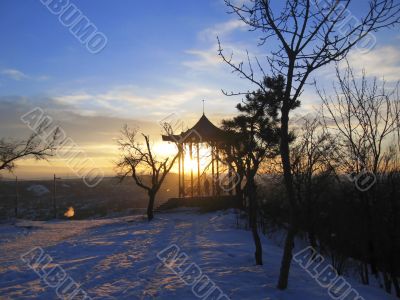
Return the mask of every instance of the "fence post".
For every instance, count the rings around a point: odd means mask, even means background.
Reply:
[[[57,213],[56,196],[56,180],[60,180],[62,178],[58,177],[57,179],[56,174],[54,174],[53,187],[53,206],[54,214],[54,218],[57,219]]]
[[[19,198],[18,187],[18,178],[16,175],[15,182],[16,193],[15,202],[15,208],[14,206],[15,212],[15,218],[18,218],[18,202]]]

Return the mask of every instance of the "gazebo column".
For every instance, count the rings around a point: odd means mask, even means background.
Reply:
[[[233,194],[233,184],[232,179],[231,181],[233,175],[231,167],[229,165],[228,170],[229,170],[228,172],[229,176],[228,174],[229,182],[229,195],[232,196]]]
[[[181,155],[182,159],[182,196],[185,197],[185,145],[183,142],[182,153]]]
[[[192,152],[193,148],[192,143],[189,144],[190,157],[191,167],[190,165],[191,173],[191,197],[195,196],[194,195],[194,183],[193,166],[193,150]]]
[[[216,182],[217,186],[216,187],[217,194],[219,197],[220,193],[220,189],[221,190],[220,186],[219,167],[219,156],[218,149],[217,146],[215,150],[216,152],[216,175],[217,173]]]
[[[197,190],[198,196],[201,196],[201,188],[200,171],[200,147],[198,142],[197,144],[197,172],[198,170],[197,179],[198,186]]]
[[[228,166],[229,170],[229,195],[232,196],[233,194],[233,188],[234,188],[232,180],[231,181],[232,177],[233,173],[232,174],[232,169],[231,165]],[[228,148],[229,150],[229,155],[232,156],[232,146]]]
[[[181,156],[182,156],[181,152],[179,152],[178,159],[178,198],[180,198],[182,193],[181,178]],[[178,146],[179,151],[181,151],[182,147],[182,146],[180,143]]]
[[[214,165],[214,148],[212,144],[211,147],[211,156],[212,172],[212,196],[215,196],[215,182]]]

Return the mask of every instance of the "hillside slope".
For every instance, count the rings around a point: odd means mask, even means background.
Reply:
[[[275,288],[279,272],[282,250],[263,237],[264,253],[264,266],[255,266],[253,256],[253,243],[249,232],[235,228],[235,216],[232,211],[203,214],[199,214],[194,211],[176,211],[157,215],[154,221],[149,223],[141,217],[130,217],[110,219],[75,221],[53,221],[49,222],[19,221],[14,225],[0,225],[0,298],[21,299],[57,299],[55,288],[50,287],[21,259],[21,255],[35,247],[42,247],[52,260],[49,264],[40,263],[44,273],[58,265],[75,281],[80,283],[82,289],[93,299],[199,299],[192,293],[192,286],[184,284],[184,280],[190,281],[190,277],[183,278],[173,272],[176,268],[165,266],[159,258],[167,257],[161,251],[171,245],[179,246],[179,253],[188,255],[186,263],[195,263],[205,275],[231,299],[330,299],[326,289],[322,288],[297,264],[293,264],[289,290],[282,292]],[[381,290],[350,282],[365,299],[392,299]]]

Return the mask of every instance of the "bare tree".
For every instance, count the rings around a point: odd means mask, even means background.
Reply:
[[[121,160],[117,163],[117,167],[119,170],[119,177],[123,180],[126,176],[131,175],[137,186],[138,186],[146,190],[149,198],[147,213],[148,220],[151,221],[154,216],[153,212],[156,195],[170,170],[173,166],[181,151],[182,151],[181,147],[177,145],[178,151],[176,155],[171,159],[170,157],[162,158],[158,158],[151,147],[149,135],[141,134],[144,140],[144,144],[140,143],[137,130],[135,129],[130,129],[126,124],[122,130],[122,137],[118,141],[122,155]],[[145,181],[145,174],[149,174],[150,180]],[[169,126],[165,125],[167,130],[172,134]]]
[[[346,68],[342,73],[338,65],[336,68],[336,73],[339,85],[335,87],[335,96],[331,97],[327,96],[323,90],[317,90],[323,102],[323,108],[326,112],[324,117],[327,128],[336,131],[340,135],[341,148],[344,152],[342,155],[342,163],[345,172],[350,173],[354,172],[358,173],[365,169],[377,174],[384,163],[384,153],[387,148],[384,142],[389,138],[396,139],[400,133],[400,113],[399,82],[389,91],[384,80],[380,87],[376,78],[370,82],[364,71],[360,80],[358,81],[348,63]],[[397,144],[400,145],[398,139]]]
[[[346,69],[342,73],[337,65],[336,71],[339,84],[335,88],[335,95],[331,97],[327,96],[325,92],[319,90],[319,94],[323,102],[326,113],[325,117],[325,126],[330,130],[339,133],[336,141],[341,152],[341,160],[342,172],[359,175],[371,171],[375,177],[381,174],[385,174],[388,167],[388,158],[392,148],[386,145],[392,145],[394,140],[399,147],[400,125],[400,111],[399,84],[395,85],[394,89],[388,90],[384,81],[380,87],[376,79],[369,81],[364,73],[358,81],[348,64]],[[367,251],[367,256],[365,260],[369,262],[373,274],[378,277],[377,255],[378,243],[373,214],[373,204],[378,196],[372,183],[371,187],[363,188],[358,192],[358,196],[365,209],[365,219],[368,238],[366,247]]]
[[[291,110],[298,105],[300,95],[311,74],[316,70],[332,62],[342,60],[355,45],[370,33],[399,23],[400,3],[394,0],[369,0],[366,6],[367,11],[359,23],[351,22],[345,23],[349,7],[353,0],[324,0],[320,1],[306,0],[288,0],[282,1],[260,0],[241,1],[225,0],[230,12],[237,15],[253,31],[259,31],[262,35],[258,46],[278,45],[270,51],[271,55],[267,57],[267,65],[274,76],[283,75],[287,80],[280,113],[281,129],[281,138],[280,151],[284,174],[284,179],[290,205],[290,223],[285,244],[278,284],[279,289],[287,289],[295,235],[297,230],[297,207],[290,162],[289,139],[289,115]],[[249,56],[245,65],[243,62],[235,63],[231,55],[225,54],[219,40],[219,53],[223,60],[240,76],[254,84],[259,88],[263,89],[263,77],[265,77],[265,68],[256,57],[253,64]],[[241,93],[228,93],[224,92],[228,95],[236,95]],[[338,31],[340,26],[346,30]]]
[[[333,173],[338,162],[335,160],[337,151],[335,142],[333,136],[327,131],[319,117],[314,117],[310,119],[306,116],[300,120],[302,124],[296,141],[291,149],[291,159],[292,171],[294,178],[294,186],[298,202],[300,207],[304,225],[307,231],[310,244],[317,250],[317,243],[315,234],[318,214],[317,207],[317,203],[324,189],[325,184],[330,180]]]
[[[11,172],[16,167],[15,162],[21,159],[32,157],[37,160],[42,160],[52,156],[55,149],[59,142],[59,128],[53,129],[48,137],[50,126],[42,122],[27,139],[23,140],[8,139],[0,138],[0,170],[7,170]]]
[[[390,295],[392,292],[392,284],[398,298],[400,298],[400,288],[399,277],[400,271],[398,254],[400,251],[400,238],[399,233],[400,223],[398,217],[400,213],[400,188],[400,158],[398,145],[393,144],[384,155],[384,162],[381,168],[380,174],[384,174],[386,176],[380,176],[380,183],[382,184],[383,188],[379,191],[380,199],[379,203],[386,208],[386,213],[384,218],[380,218],[380,232],[385,233],[380,235],[381,239],[379,240],[381,261],[383,261],[382,271],[383,275],[385,289]],[[388,238],[382,238],[382,236],[386,236]]]

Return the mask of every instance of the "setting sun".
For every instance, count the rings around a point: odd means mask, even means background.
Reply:
[[[400,299],[400,0],[163,0],[143,1],[121,0],[0,0],[0,299],[143,299],[180,300],[283,299],[287,300],[364,299]]]

